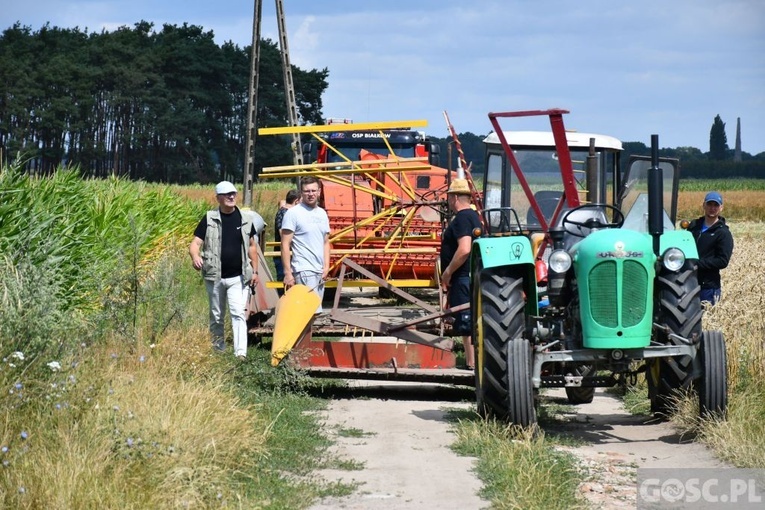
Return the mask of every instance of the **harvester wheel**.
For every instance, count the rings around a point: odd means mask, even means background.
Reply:
[[[659,323],[667,326],[672,333],[695,342],[701,341],[701,329],[702,309],[700,299],[700,290],[695,269],[692,262],[687,261],[679,272],[672,272],[665,269],[658,275],[657,282],[659,293]],[[678,356],[658,359],[649,364],[647,374],[652,413],[667,414],[671,406],[671,396],[678,390],[689,389],[693,380],[693,371],[694,359],[690,356]],[[664,340],[667,344],[680,345],[684,341],[668,336]]]
[[[480,263],[474,273],[473,295],[474,325],[473,340],[476,346],[476,395],[479,414],[483,416],[494,416],[504,419],[508,417],[509,384],[508,379],[508,354],[507,345],[511,339],[522,337],[525,324],[523,288],[523,279],[505,275],[495,268],[483,269]]]
[[[705,331],[702,337],[701,348],[699,352],[701,356],[703,369],[703,375],[696,383],[698,387],[700,414],[703,418],[711,415],[724,416],[727,408],[727,360],[724,339],[722,331]]]

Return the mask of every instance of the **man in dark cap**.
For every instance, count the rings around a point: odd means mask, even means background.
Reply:
[[[707,301],[713,305],[721,298],[721,285],[720,270],[726,268],[730,260],[734,245],[733,237],[724,219],[720,214],[723,209],[723,199],[720,193],[711,190],[705,197],[703,205],[704,215],[690,223],[689,230],[696,241],[699,256],[698,265],[698,278],[701,289],[701,301]]]

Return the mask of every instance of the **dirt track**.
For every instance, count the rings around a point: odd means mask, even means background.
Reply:
[[[333,450],[340,458],[353,461],[364,466],[362,470],[354,471],[329,470],[318,473],[329,480],[356,481],[362,485],[350,497],[329,499],[312,506],[311,510],[346,509],[461,509],[488,508],[489,504],[476,495],[482,485],[473,472],[474,459],[459,456],[448,448],[455,438],[445,417],[447,409],[471,409],[472,391],[444,386],[401,383],[354,382],[348,395],[335,398],[323,416],[327,433],[338,442]],[[585,446],[564,448],[579,458],[589,476],[580,484],[580,491],[592,508],[634,508],[636,503],[636,468],[641,467],[712,467],[723,466],[702,445],[682,440],[668,423],[628,414],[618,399],[599,390],[592,404],[583,405],[557,423],[543,427],[548,431],[580,438]],[[545,401],[565,403],[565,393],[560,389],[545,392]]]

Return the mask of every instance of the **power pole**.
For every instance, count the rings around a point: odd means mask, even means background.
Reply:
[[[277,21],[278,25],[280,45],[284,78],[286,103],[288,114],[288,122],[291,127],[298,126],[298,120],[294,86],[288,47],[286,24],[282,0],[276,0]],[[300,141],[300,135],[297,133],[292,133],[292,142],[294,165],[300,165],[303,163],[302,152]]]
[[[254,0],[254,8],[251,53],[251,62],[248,95],[248,108],[244,176],[244,193],[243,206],[252,208],[252,186],[255,172],[254,157],[255,138],[257,131],[257,108],[258,98],[257,94],[259,79],[260,41],[261,37],[260,28],[260,22],[262,14],[262,0]]]
[[[244,197],[243,206],[252,208],[252,188],[255,172],[254,152],[257,129],[257,98],[259,70],[262,9],[262,0],[254,0],[252,51],[249,86],[247,132],[244,175]],[[298,126],[298,118],[293,79],[290,61],[285,18],[282,0],[275,0],[279,35],[279,40],[282,63],[289,126]],[[299,165],[303,163],[302,152],[299,133],[292,133],[292,144],[294,164]]]

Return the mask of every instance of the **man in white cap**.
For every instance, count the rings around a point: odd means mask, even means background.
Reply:
[[[701,289],[701,301],[707,301],[713,305],[721,298],[721,285],[720,270],[726,268],[730,260],[734,245],[733,237],[724,219],[720,214],[723,209],[723,199],[720,193],[711,190],[705,197],[703,205],[704,216],[692,221],[688,229],[695,238],[699,256],[698,265],[698,279]]]
[[[447,191],[448,203],[455,216],[444,231],[442,238],[440,257],[442,271],[441,276],[441,287],[447,295],[449,308],[470,302],[470,274],[469,259],[473,240],[481,230],[480,216],[471,206],[471,193],[467,180],[455,177]],[[472,332],[472,315],[469,309],[454,314],[453,334],[462,336],[467,368],[474,369],[475,359],[471,336]]]
[[[231,182],[223,181],[215,186],[216,197],[219,207],[206,213],[197,226],[189,250],[193,267],[201,272],[205,282],[209,300],[209,327],[214,349],[225,351],[224,326],[225,308],[227,303],[232,322],[234,353],[239,358],[246,358],[248,341],[245,309],[248,287],[254,288],[258,281],[258,262],[257,239],[264,226],[262,218],[254,211],[242,211],[236,206],[237,190]]]

